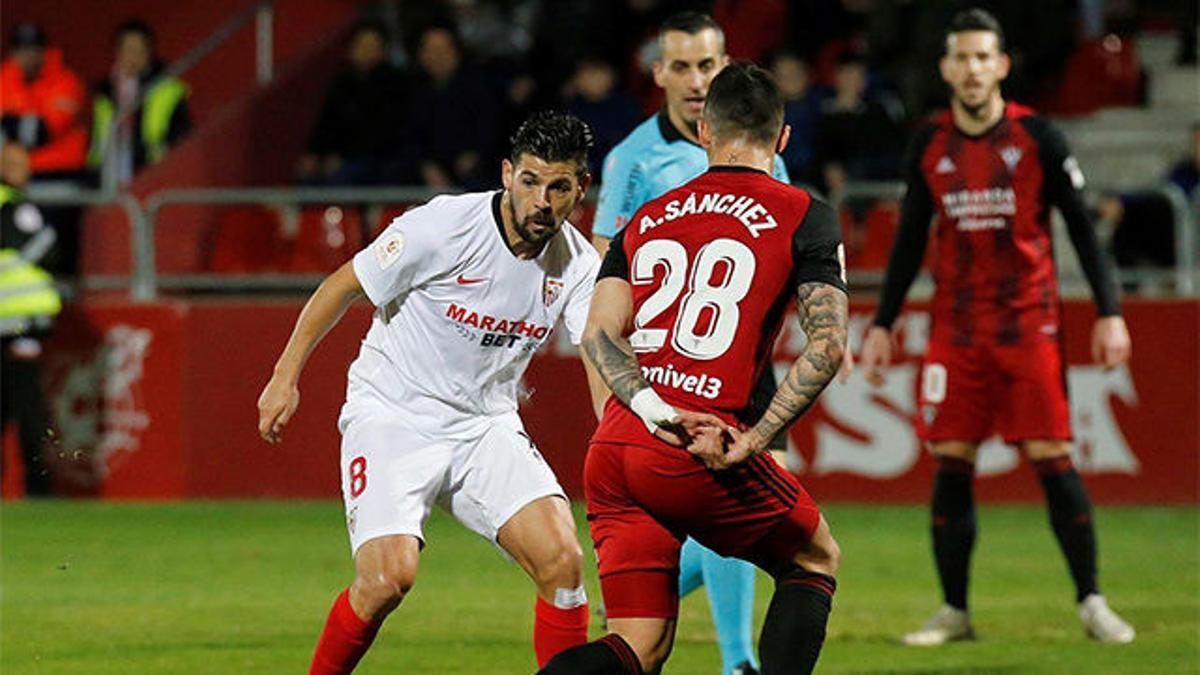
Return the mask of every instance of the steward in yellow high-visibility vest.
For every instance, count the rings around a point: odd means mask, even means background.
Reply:
[[[16,143],[1,143],[0,148],[0,378],[3,382],[3,394],[0,398],[0,434],[12,423],[16,424],[24,471],[25,495],[30,496],[49,496],[54,490],[50,474],[54,467],[47,449],[53,426],[42,384],[42,340],[61,310],[62,302],[51,276],[43,267],[55,249],[56,230],[46,222],[37,206],[25,200],[21,189],[30,179],[29,154]]]
[[[0,336],[5,337],[42,332],[49,329],[61,309],[61,297],[53,282],[53,277],[38,264],[55,244],[56,232],[42,220],[41,212],[33,205],[25,202],[20,190],[0,183]]]
[[[178,142],[191,129],[187,106],[188,88],[180,79],[163,75],[162,66],[155,61],[153,34],[143,22],[131,21],[118,27],[115,38],[116,60],[111,76],[97,85],[94,93],[91,139],[88,156],[88,167],[98,171],[104,164],[106,152],[118,153],[117,169],[120,176],[128,180],[139,168],[161,161],[170,147]],[[117,137],[111,137],[113,121],[119,116],[123,106],[130,106],[141,95],[143,104],[120,124]]]

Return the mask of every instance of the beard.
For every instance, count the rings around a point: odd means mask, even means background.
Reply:
[[[989,104],[998,90],[998,87],[992,87],[985,92],[977,103],[969,102],[961,95],[955,95],[955,99],[964,112],[975,118],[979,118],[984,115]]]
[[[509,212],[516,231],[523,241],[535,245],[543,245],[558,232],[561,224],[556,224],[552,211],[548,209],[528,215],[523,219],[518,219],[514,201],[510,193],[509,204]],[[531,227],[535,224],[544,226],[540,231],[536,231]]]

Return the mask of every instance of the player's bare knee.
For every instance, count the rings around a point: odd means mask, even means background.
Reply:
[[[356,578],[352,589],[361,601],[367,613],[375,615],[385,614],[396,608],[410,591],[415,583],[416,573],[416,566],[395,565],[369,570],[361,570]]]
[[[673,647],[673,633],[665,632],[661,634],[648,633],[644,631],[637,631],[633,632],[620,632],[621,636],[630,646],[638,657],[643,672],[647,675],[654,675],[660,672],[671,652]]]
[[[561,542],[545,556],[535,563],[533,571],[535,583],[541,588],[553,591],[560,588],[569,589],[574,589],[582,583],[582,570],[583,554],[578,542],[571,538],[571,540]]]
[[[1070,455],[1070,442],[1059,440],[1029,440],[1021,443],[1021,448],[1028,458],[1032,461],[1037,461]]]
[[[794,562],[808,571],[835,577],[840,563],[840,546],[832,535],[823,518],[817,531],[809,542],[794,558]]]
[[[819,548],[822,562],[820,564],[823,569],[818,569],[812,570],[831,576],[836,576],[840,563],[840,547],[836,540],[830,535],[825,542]]]
[[[364,613],[380,618],[397,607],[415,584],[419,560],[419,545],[405,538],[398,537],[373,540],[361,547],[356,556],[356,577],[351,590],[353,604]]]

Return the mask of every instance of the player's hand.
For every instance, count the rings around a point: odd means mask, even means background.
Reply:
[[[1122,316],[1111,316],[1098,318],[1094,326],[1092,337],[1092,356],[1095,361],[1102,364],[1107,370],[1123,364],[1128,361],[1131,355],[1131,341],[1126,324]]]
[[[884,383],[883,370],[891,364],[892,341],[891,330],[878,326],[873,326],[868,329],[860,356],[860,365],[863,375],[872,386],[879,386]]]
[[[710,467],[716,469],[727,469],[760,453],[766,451],[769,439],[764,439],[752,430],[741,434],[735,429],[730,431],[728,435],[734,442],[728,446],[718,466]]]
[[[725,468],[725,456],[728,443],[731,439],[730,432],[725,427],[707,426],[695,432],[692,436],[692,440],[686,449],[692,454],[702,461],[707,468],[714,470]]]
[[[709,427],[724,429],[729,427],[724,421],[712,414],[682,410],[678,411],[676,415],[669,423],[658,425],[654,433],[659,439],[677,447],[687,448],[693,443],[693,438]]]
[[[854,358],[853,353],[848,342],[847,342],[843,354],[843,359],[838,372],[837,376],[839,384],[846,384],[855,369]]]
[[[294,382],[273,375],[260,395],[257,405],[259,413],[258,429],[261,437],[268,442],[274,444],[280,442],[283,429],[289,421],[298,407],[300,398],[298,388]]]

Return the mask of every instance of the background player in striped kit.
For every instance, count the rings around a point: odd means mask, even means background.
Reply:
[[[930,645],[975,637],[967,610],[969,564],[976,533],[972,485],[978,444],[995,432],[1019,447],[1032,463],[1044,488],[1050,521],[1074,580],[1080,619],[1088,635],[1103,642],[1132,642],[1135,630],[1111,610],[1098,590],[1095,536],[1090,501],[1070,458],[1071,431],[1060,330],[1061,313],[1052,254],[1050,206],[1059,208],[1094,295],[1099,315],[1091,338],[1094,357],[1109,368],[1123,364],[1131,354],[1130,338],[1120,311],[1113,274],[1099,246],[1080,194],[1084,179],[1061,134],[1027,108],[1005,102],[999,86],[1010,70],[1000,25],[990,14],[976,8],[956,15],[948,27],[940,74],[952,90],[951,108],[915,135],[907,157],[907,189],[895,246],[890,257],[880,305],[862,352],[863,374],[874,384],[882,383],[880,369],[890,361],[891,328],[923,258],[931,220],[936,220],[934,275],[937,287],[931,306],[932,327],[921,379],[918,429],[937,461],[931,507],[933,548],[944,599],[944,606],[919,630],[903,637],[908,645]]]

